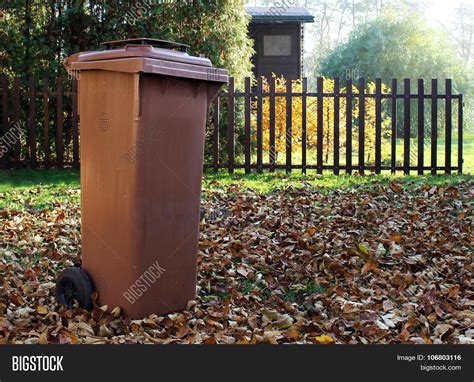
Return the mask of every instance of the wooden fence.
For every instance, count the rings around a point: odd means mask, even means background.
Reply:
[[[348,80],[344,92],[338,77],[334,81],[333,92],[324,92],[324,78],[318,78],[316,92],[308,91],[308,80],[303,78],[301,92],[294,92],[289,81],[284,92],[276,92],[275,78],[271,80],[266,92],[262,79],[258,79],[257,86],[252,86],[250,78],[245,79],[243,92],[235,89],[235,80],[231,77],[227,91],[220,92],[212,106],[207,134],[209,153],[204,167],[216,170],[225,169],[232,173],[235,169],[245,169],[245,172],[282,169],[288,172],[298,169],[305,174],[309,170],[315,170],[319,174],[329,170],[335,174],[356,172],[363,174],[367,172],[402,171],[407,175],[412,171],[422,174],[426,171],[435,174],[440,171],[448,174],[454,171],[462,174],[463,156],[463,99],[462,95],[452,93],[452,80],[445,80],[445,93],[438,91],[438,79],[431,80],[431,94],[425,93],[425,83],[421,79],[417,81],[417,93],[411,93],[411,79],[404,79],[403,88],[399,93],[397,80],[392,81],[389,93],[383,92],[382,81],[377,78],[373,94],[366,91],[366,80],[358,79],[357,92],[353,91],[352,81]],[[2,168],[79,166],[79,117],[77,111],[77,80],[65,81],[59,77],[53,85],[45,78],[38,84],[33,77],[26,83],[17,78],[10,82],[4,77],[0,79],[1,91],[1,129],[2,135],[0,143]],[[317,132],[313,143],[308,134],[308,114],[314,112],[307,107],[312,98],[321,106],[326,99],[333,103],[332,159],[330,164],[323,157],[324,148],[323,127],[327,117],[320,106],[316,108]],[[375,104],[374,163],[366,163],[366,112],[365,107],[367,99],[374,99]],[[283,163],[277,160],[276,100],[285,98],[285,146]],[[301,101],[301,136],[296,143],[292,133],[294,112],[292,102],[298,97]],[[382,146],[387,143],[382,138],[383,116],[388,117],[391,131],[389,157],[382,161]],[[444,160],[440,163],[438,131],[444,134]],[[454,124],[457,128],[457,158],[452,161],[453,135]],[[403,160],[397,161],[397,141],[403,140]],[[359,105],[358,116],[354,119],[353,112],[355,104]],[[236,112],[236,105],[243,102],[242,113]],[[439,105],[444,106],[443,118],[440,122]],[[341,135],[342,131],[358,133],[353,143],[353,133]],[[264,136],[268,137],[268,147],[264,150]],[[264,101],[269,103],[265,116],[263,108]],[[412,135],[416,135],[417,146],[413,147]],[[414,99],[416,114],[412,113]],[[425,151],[430,159],[428,166]],[[298,155],[294,154],[298,144]],[[264,119],[269,121],[265,128]],[[415,118],[416,126],[411,125]],[[16,136],[15,129],[21,133]],[[357,150],[353,148],[355,142]]]
[[[360,78],[357,85],[358,92],[354,92],[352,81],[348,80],[343,93],[340,78],[335,78],[333,92],[324,92],[324,78],[317,78],[317,92],[309,92],[306,78],[302,79],[302,92],[292,92],[292,83],[287,82],[285,92],[276,92],[275,79],[271,79],[266,92],[260,77],[256,87],[252,87],[250,78],[245,79],[245,88],[243,92],[236,91],[234,79],[231,77],[227,92],[220,93],[212,108],[213,131],[210,137],[212,141],[212,160],[204,167],[215,169],[227,168],[230,173],[237,169],[245,169],[245,172],[282,169],[288,172],[298,169],[305,173],[309,170],[314,170],[321,175],[327,169],[338,175],[342,170],[349,174],[356,171],[360,174],[370,171],[379,174],[384,170],[392,172],[403,171],[405,175],[415,170],[420,175],[427,171],[435,174],[439,171],[449,174],[455,171],[462,174],[463,156],[462,148],[463,138],[463,95],[452,94],[452,80],[445,80],[445,93],[438,92],[438,79],[431,80],[431,94],[426,94],[424,79],[417,80],[417,93],[411,93],[411,80],[405,78],[402,91],[398,92],[398,81],[393,79],[389,93],[382,93],[382,79],[375,80],[375,93],[366,93],[366,79]],[[311,96],[316,99],[318,105],[323,105],[325,100],[329,99],[334,102],[332,163],[324,163],[323,158],[324,146],[323,129],[318,127],[314,153],[312,162],[309,148],[307,123],[309,111],[307,105]],[[285,159],[284,163],[276,163],[275,99],[283,96],[286,102],[286,126]],[[367,99],[375,99],[375,162],[370,164],[365,162],[366,117],[365,108]],[[295,164],[292,128],[292,118],[294,114],[291,102],[298,96],[302,103],[302,120],[301,137],[298,143],[301,157]],[[243,99],[244,106],[243,139],[243,155],[236,156],[235,147],[236,126],[235,121],[235,107],[237,99]],[[391,133],[389,164],[382,163],[382,105],[384,101],[384,115],[389,113]],[[457,157],[454,166],[452,161],[453,133],[453,103],[457,103]],[[444,163],[440,166],[438,151],[438,132],[440,127],[444,127]],[[222,124],[220,108],[227,107],[225,145],[221,143],[219,128]],[[403,131],[403,162],[397,163],[397,141],[400,131],[400,125]],[[341,129],[358,132],[357,153],[353,150],[353,134],[346,134],[345,142],[340,141]],[[269,147],[265,152],[263,148],[263,121],[269,119],[268,133]],[[317,126],[324,126],[325,118],[322,107],[317,107]],[[417,118],[416,126],[412,126],[412,100],[416,100]],[[429,137],[426,136],[427,117],[425,103],[430,104]],[[438,107],[441,102],[445,105],[444,120],[440,124]],[[265,98],[269,104],[269,115],[264,115],[262,106]],[[353,119],[353,108],[356,101],[359,106],[359,116]],[[429,166],[425,162],[425,150],[429,150],[431,159]],[[345,124],[341,127],[340,120],[341,113],[345,113]],[[417,146],[412,148],[414,132],[417,138]],[[345,110],[341,110],[341,100],[345,100]],[[403,100],[403,107],[396,105]],[[402,121],[398,120],[402,111]],[[411,155],[415,150],[416,158]],[[265,155],[269,161],[264,161]]]
[[[77,105],[77,81],[73,79],[68,81],[58,78],[53,85],[47,78],[42,80],[39,87],[35,78],[31,77],[26,84],[19,78],[15,78],[10,85],[8,78],[4,77],[0,79],[1,91],[1,116],[2,136],[0,144],[2,148],[2,168],[20,168],[26,166],[33,168],[40,166],[48,167],[53,166],[60,168],[67,166],[79,167],[79,119]],[[55,152],[50,152],[52,147]]]

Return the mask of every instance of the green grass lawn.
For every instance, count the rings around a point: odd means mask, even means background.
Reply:
[[[463,138],[463,173],[474,173],[474,134],[470,133],[465,135]],[[437,148],[437,160],[438,166],[445,166],[445,138],[439,138]],[[458,162],[458,137],[456,135],[452,137],[452,145],[451,158],[452,166],[457,166]],[[402,139],[397,139],[397,160],[401,163],[403,162],[404,148],[404,143]],[[425,166],[431,164],[431,150],[430,141],[428,140],[424,150],[424,158]],[[417,161],[417,140],[413,138],[411,147],[412,155],[412,165],[416,165]]]
[[[23,169],[19,170],[0,171],[0,209],[8,207],[11,208],[19,208],[31,206],[38,208],[44,208],[50,206],[54,203],[60,203],[70,201],[80,202],[80,179],[79,170],[72,169],[56,170],[39,170]]]
[[[474,133],[469,133],[471,134],[466,134],[464,138],[463,149],[463,157],[464,161],[463,168],[463,172],[473,174],[474,172]]]
[[[370,187],[376,184],[389,184],[395,180],[403,185],[404,187],[411,188],[426,184],[431,185],[452,185],[472,179],[473,177],[469,175],[462,175],[414,176],[404,176],[400,174],[394,175],[380,175],[352,176],[343,174],[338,176],[330,174],[317,175],[315,174],[304,175],[295,173],[289,175],[282,171],[278,171],[272,174],[267,172],[260,174],[254,173],[247,175],[241,170],[231,175],[224,172],[215,173],[209,172],[205,174],[203,188],[219,188],[226,185],[237,184],[242,187],[264,192],[271,192],[289,187],[299,187],[305,185],[310,185],[320,192],[329,191],[335,189],[342,189],[352,187]]]
[[[289,175],[282,171],[271,173],[266,172],[262,174],[253,173],[249,175],[245,175],[242,169],[230,175],[225,171],[204,173],[203,182],[204,195],[207,189],[219,189],[235,184],[244,189],[248,188],[264,193],[310,184],[319,192],[325,192],[333,189],[350,187],[357,188],[371,187],[375,184],[387,184],[395,180],[407,188],[414,187],[424,184],[433,185],[454,185],[460,182],[472,180],[472,176],[468,175],[460,176],[456,175],[422,176],[385,175],[351,176],[344,175],[336,176],[329,174],[317,175],[313,173],[305,176],[300,173],[295,172]],[[79,171],[71,169],[61,170],[40,170],[34,171],[27,169],[22,170],[0,171],[0,209],[11,208],[19,209],[26,208],[46,208],[65,203],[80,203],[80,180]]]
[[[304,183],[308,183],[322,191],[338,188],[371,186],[374,182],[388,183],[395,179],[408,187],[421,184],[453,184],[472,178],[468,175],[461,177],[456,175],[446,176],[441,174],[435,177],[427,176],[420,177],[415,175],[405,177],[399,173],[393,176],[387,171],[378,176],[370,175],[364,177],[341,175],[337,176],[331,175],[329,171],[322,175],[316,175],[314,170],[309,171],[307,176],[302,175],[300,170],[295,170],[290,176],[283,171],[272,173],[265,172],[261,174],[253,173],[249,175],[245,175],[243,170],[237,170],[234,175],[229,175],[227,171],[207,172],[203,179],[203,188],[218,188],[235,183],[244,188],[254,189],[261,192],[266,192],[291,186],[300,186]],[[39,170],[23,169],[19,170],[0,171],[0,209],[7,208],[44,208],[58,203],[75,202],[80,203],[80,181],[79,170],[74,169],[56,170]],[[464,137],[464,162],[463,173],[468,174],[474,173],[474,133],[467,133]],[[438,162],[440,166],[444,165],[444,138],[439,138],[438,143]],[[403,159],[403,140],[397,140],[397,160],[401,166]],[[453,135],[452,165],[457,166],[457,137]],[[390,159],[390,144],[384,143],[382,159],[386,161]],[[308,163],[316,164],[315,151],[311,149],[308,153]],[[425,165],[429,166],[431,159],[429,145],[425,150]],[[301,164],[301,153],[296,152],[293,156],[293,164]],[[358,160],[356,151],[354,151],[353,164],[357,165]],[[341,165],[345,164],[345,154],[341,151]],[[416,151],[416,140],[413,140],[411,148]],[[268,156],[264,155],[264,161],[268,164]],[[285,160],[280,157],[279,163],[283,164]],[[332,165],[333,159],[329,158],[328,163]],[[236,159],[243,164],[243,158]],[[255,154],[251,160],[256,161]]]
[[[474,173],[474,133],[466,133],[463,138],[463,173],[468,174]],[[391,162],[391,140],[384,140],[382,143],[382,162],[384,166],[389,166]],[[444,166],[445,162],[445,138],[439,137],[437,143],[437,166]],[[452,137],[452,143],[451,162],[453,167],[457,167],[458,163],[458,138],[455,133]],[[404,158],[404,143],[403,139],[397,139],[396,152],[396,161],[398,166],[402,166]],[[426,137],[424,151],[424,166],[430,166],[431,162],[431,145],[430,140]],[[411,166],[417,166],[417,139],[412,138],[410,148]],[[293,164],[302,164],[302,156],[299,142],[292,154],[292,160]],[[313,165],[317,163],[315,148],[308,148],[307,155],[307,163]],[[366,147],[366,165],[374,165],[375,151],[373,147],[371,151],[370,156]],[[358,155],[357,146],[353,146],[352,155],[352,162],[353,166],[358,166]],[[340,149],[340,165],[343,166],[346,162],[346,155],[345,146]],[[277,161],[278,164],[285,164],[285,153],[283,152],[278,154]],[[324,165],[333,165],[334,162],[332,153],[330,153],[326,161],[324,157]],[[265,152],[263,156],[264,163],[270,163],[269,153]],[[245,160],[243,155],[238,155],[236,159],[236,163],[244,163]],[[256,164],[256,151],[252,155],[252,162]],[[353,140],[354,145],[358,138],[354,137]],[[224,162],[227,155],[224,152]]]

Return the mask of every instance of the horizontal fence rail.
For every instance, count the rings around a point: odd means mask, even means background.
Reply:
[[[360,174],[403,171],[404,174],[445,173],[462,172],[463,160],[463,95],[453,93],[451,80],[439,81],[434,79],[427,83],[421,79],[414,82],[407,78],[401,83],[395,79],[388,85],[377,79],[372,83],[363,79],[342,81],[338,78],[330,80],[319,77],[314,91],[309,91],[308,80],[284,81],[274,78],[253,80],[245,78],[241,86],[231,77],[226,90],[220,92],[210,107],[211,112],[206,134],[206,151],[204,167],[215,170],[224,169],[231,173],[242,168],[246,173],[283,170],[289,173],[296,169],[304,174],[313,169],[318,174],[329,171],[335,174],[356,172]],[[78,83],[76,79],[27,79],[0,77],[0,166],[5,169],[27,167],[79,167],[80,119],[78,114],[77,93]]]

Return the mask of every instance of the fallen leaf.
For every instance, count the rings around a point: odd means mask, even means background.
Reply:
[[[376,262],[372,261],[368,261],[363,267],[361,271],[363,273],[361,274],[366,274],[370,272],[375,272],[379,271],[378,265]]]
[[[320,336],[316,336],[315,339],[318,343],[323,344],[331,344],[335,343],[335,340],[330,336],[326,335],[322,335]]]
[[[48,313],[48,309],[44,306],[37,306],[36,310],[38,313],[38,314],[42,315],[46,315]]]

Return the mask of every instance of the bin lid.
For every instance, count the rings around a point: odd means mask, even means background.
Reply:
[[[117,40],[102,42],[101,45],[105,45],[106,49],[110,49],[114,45],[124,46],[128,44],[149,45],[164,48],[178,49],[180,51],[187,53],[188,49],[190,46],[185,44],[164,40],[148,38],[133,38],[131,39]]]
[[[89,51],[77,53],[67,58],[64,63],[67,70],[105,70],[135,73],[140,72],[151,73],[219,82],[228,82],[228,71],[212,67],[211,61],[207,58],[188,55],[187,51],[188,45],[163,40],[144,38],[131,39],[103,42],[107,50],[99,51]]]

